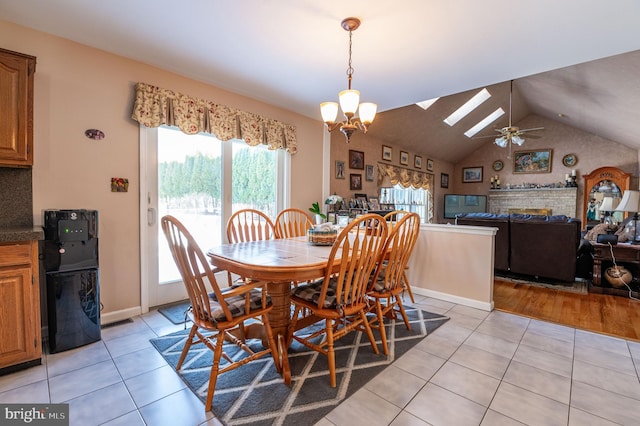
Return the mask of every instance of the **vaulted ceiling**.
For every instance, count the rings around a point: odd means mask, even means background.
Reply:
[[[640,110],[640,2],[587,0],[525,0],[518,2],[506,0],[463,0],[442,2],[411,0],[396,3],[379,0],[324,1],[306,0],[238,0],[234,1],[192,0],[185,2],[162,0],[112,0],[100,2],[89,0],[66,0],[60,3],[47,0],[0,0],[0,18],[147,63],[321,120],[318,105],[321,101],[336,100],[338,92],[346,88],[348,35],[340,26],[341,19],[357,15],[363,23],[353,35],[353,87],[361,91],[363,101],[378,102],[379,112],[370,134],[413,152],[425,152],[425,143],[438,143],[437,158],[454,163],[493,139],[469,139],[462,134],[474,122],[499,106],[508,112],[509,80],[514,79],[513,123],[532,113],[560,121],[640,150],[640,122],[635,116]],[[483,86],[491,91],[493,97],[453,128],[443,124],[442,120]],[[442,97],[426,112],[413,104],[417,101]],[[480,134],[493,134],[491,129],[505,126],[509,118],[505,115]]]

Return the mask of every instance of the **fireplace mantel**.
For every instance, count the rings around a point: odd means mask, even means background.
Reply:
[[[508,214],[510,209],[545,209],[550,210],[552,215],[565,215],[569,217],[576,217],[577,213],[577,187],[571,187],[569,188],[533,188],[511,189],[502,189],[490,190],[488,198],[489,202],[489,212],[496,214]]]

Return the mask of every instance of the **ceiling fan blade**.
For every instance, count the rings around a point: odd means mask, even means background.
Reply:
[[[524,129],[518,130],[521,132],[535,131],[540,130],[544,130],[544,127],[537,127],[539,128],[534,128]]]
[[[502,135],[487,135],[483,136],[475,136],[470,139],[475,139],[492,138],[497,138],[501,136]]]
[[[536,139],[541,138],[541,136],[532,134],[525,134],[522,136],[526,139]]]

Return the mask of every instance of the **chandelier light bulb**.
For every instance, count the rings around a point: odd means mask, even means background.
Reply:
[[[359,115],[360,119],[363,124],[368,125],[374,120],[377,110],[377,104],[368,102],[366,103],[361,103],[359,107]]]
[[[338,103],[334,102],[323,102],[320,106],[321,110],[321,114],[324,122],[327,123],[333,124],[336,120],[338,112]]]
[[[347,116],[351,115],[351,116],[355,115],[356,110],[357,112],[360,96],[360,92],[357,90],[344,90],[339,93],[340,106],[344,114]]]

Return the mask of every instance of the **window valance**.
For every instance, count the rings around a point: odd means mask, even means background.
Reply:
[[[405,188],[412,187],[417,189],[421,188],[432,192],[434,185],[434,176],[433,174],[396,166],[386,164],[378,163],[378,187],[382,182],[383,176],[389,176],[392,184],[395,185],[399,184]]]
[[[244,140],[248,145],[253,146],[261,144],[267,145],[269,149],[284,149],[293,155],[297,150],[296,131],[295,126],[287,124],[255,114],[205,100],[192,97],[166,89],[140,82],[136,86],[135,101],[131,118],[148,127],[157,127],[161,125],[170,125],[178,127],[185,134],[209,133],[224,141],[236,138]]]

